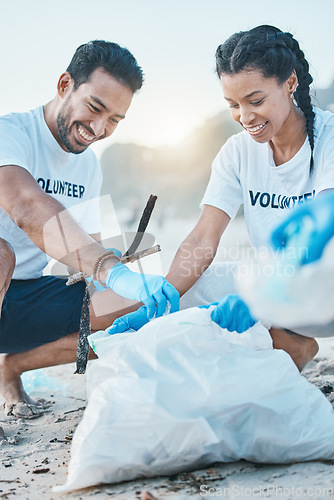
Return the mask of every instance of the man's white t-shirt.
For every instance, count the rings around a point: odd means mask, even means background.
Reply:
[[[292,159],[282,165],[276,166],[274,162],[272,150],[269,143],[259,144],[246,131],[236,134],[229,138],[218,154],[213,163],[211,177],[203,199],[200,206],[210,205],[225,211],[230,218],[234,218],[241,204],[244,204],[244,215],[251,243],[254,247],[268,246],[271,232],[292,207],[314,197],[322,190],[334,188],[334,115],[328,111],[323,111],[314,107],[315,114],[314,157],[314,171],[310,176],[310,156],[311,152],[308,137],[300,149]]]
[[[15,165],[28,170],[44,191],[64,205],[87,233],[92,234],[101,232],[99,198],[102,181],[102,175],[99,163],[94,153],[88,149],[80,154],[74,154],[64,151],[57,142],[44,120],[43,106],[24,113],[13,113],[0,118],[0,167],[7,165]],[[45,253],[39,249],[15,223],[4,210],[0,208],[0,236],[9,242],[14,249],[16,256],[16,265],[13,278],[18,279],[33,279],[42,276],[43,270],[49,259]]]

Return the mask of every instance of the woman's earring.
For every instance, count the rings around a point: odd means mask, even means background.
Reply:
[[[290,95],[291,99],[294,99],[294,93],[293,91]]]

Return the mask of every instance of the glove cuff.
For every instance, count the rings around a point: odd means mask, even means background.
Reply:
[[[106,282],[106,286],[112,289],[115,285],[117,279],[129,273],[133,273],[127,268],[128,267],[121,262],[119,262],[113,266],[109,271],[107,275]]]

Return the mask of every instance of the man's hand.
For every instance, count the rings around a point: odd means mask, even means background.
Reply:
[[[89,278],[85,278],[87,283],[91,283],[93,281],[96,293],[97,292],[102,292],[106,290],[106,287],[102,285],[96,281],[94,281],[92,277],[87,277]],[[119,258],[121,258],[122,254],[122,253],[119,249],[113,248],[107,248],[107,251],[113,251],[114,254]],[[69,270],[68,268],[68,272],[71,274]]]
[[[334,195],[331,191],[330,193],[322,193],[315,199],[297,207],[273,232],[271,237],[273,248],[278,249],[288,246],[291,241],[292,237],[301,233],[306,238],[307,253],[303,258],[301,263],[304,264],[312,262],[320,258],[324,249],[328,242],[334,235]]]
[[[216,308],[211,312],[211,319],[215,322],[222,328],[224,328],[231,332],[241,333],[252,327],[256,322],[251,315],[247,306],[243,300],[236,294],[232,294],[225,296],[217,303],[217,302],[204,307],[209,307],[216,304]]]
[[[128,314],[116,319],[112,325],[108,330],[108,333],[111,335],[118,333],[122,333],[129,329],[138,330],[147,323],[149,322],[147,311],[147,306],[141,306],[138,310]]]
[[[142,302],[146,305],[148,318],[151,319],[156,314],[157,318],[163,315],[167,308],[167,302],[170,302],[170,312],[172,313],[179,310],[179,294],[175,288],[162,276],[146,274],[142,274],[130,271],[125,265],[119,262],[111,268],[107,275],[106,284],[109,287],[116,293],[124,297]]]

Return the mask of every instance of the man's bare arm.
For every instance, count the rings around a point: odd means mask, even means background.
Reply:
[[[101,233],[93,233],[95,234],[90,234],[91,239],[92,238],[99,243],[102,244],[102,237]]]
[[[214,258],[221,238],[231,218],[223,211],[210,205],[205,205],[200,218],[195,227],[179,247],[166,278],[179,292],[181,296],[192,286],[209,266]]]
[[[89,275],[93,274],[93,265],[97,258],[105,253],[105,249],[83,230],[61,203],[45,193],[28,171],[18,166],[11,165],[0,167],[0,205],[10,216],[13,220],[41,250],[57,260],[62,262],[75,269],[83,271]],[[102,268],[101,279],[106,279],[108,269]],[[109,269],[113,263],[110,258],[108,263]],[[115,257],[114,263],[118,262],[118,258]]]

